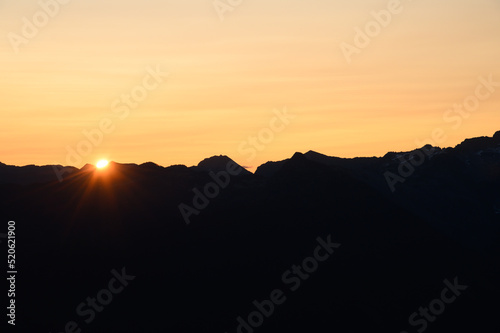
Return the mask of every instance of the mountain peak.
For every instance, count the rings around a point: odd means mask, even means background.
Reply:
[[[495,143],[500,144],[500,131],[498,131],[493,135],[493,139]]]
[[[295,153],[294,154],[291,159],[304,159],[305,157],[305,155],[303,153],[297,152]]]
[[[197,166],[203,168],[225,168],[226,164],[229,162],[234,161],[225,155],[216,155],[208,158],[206,158],[200,162]]]
[[[84,171],[91,171],[96,169],[96,167],[94,165],[90,164],[86,163],[88,164],[86,164],[79,170]]]
[[[234,165],[241,167],[243,170],[241,175],[248,174],[252,173],[248,171],[226,155],[216,155],[205,159],[200,162],[195,168],[203,171],[209,171],[218,172],[227,170],[227,165],[230,163],[234,163]]]

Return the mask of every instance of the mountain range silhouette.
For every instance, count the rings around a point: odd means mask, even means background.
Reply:
[[[17,258],[19,269],[17,298],[19,329],[26,331],[64,332],[66,323],[74,320],[84,332],[319,332],[330,326],[332,332],[416,332],[424,327],[424,321],[410,323],[409,316],[441,297],[445,279],[468,286],[442,313],[425,322],[425,332],[498,332],[500,265],[500,131],[493,136],[468,139],[453,148],[424,147],[410,152],[390,152],[382,157],[348,158],[331,157],[316,152],[296,153],[287,160],[263,163],[253,174],[225,155],[210,157],[191,167],[180,165],[163,167],[151,162],[138,165],[111,162],[103,173],[90,164],[80,168],[57,166],[10,166],[0,163],[0,210],[5,221],[16,220]],[[136,278],[88,324],[75,311],[78,305],[107,285],[113,268],[119,271],[123,267]],[[296,291],[290,291],[282,278],[292,265],[301,263],[313,254],[319,240],[329,237],[341,246],[304,279]],[[248,323],[248,316],[276,289],[284,291],[286,301],[278,306],[255,328]],[[64,175],[62,181],[58,180],[54,168]]]

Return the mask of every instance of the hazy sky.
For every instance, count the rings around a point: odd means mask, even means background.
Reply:
[[[73,0],[55,7],[54,0],[43,0],[53,17],[43,13],[39,1],[0,0],[0,97],[0,161],[9,164],[74,164],[78,167],[105,158],[120,162],[140,163],[152,160],[161,165],[183,164],[192,165],[211,155],[226,154],[242,165],[255,167],[266,161],[288,158],[295,152],[312,150],[339,157],[378,156],[390,151],[416,149],[418,140],[452,147],[467,137],[490,135],[500,129],[500,85],[490,92],[484,85],[480,90],[484,97],[474,111],[460,113],[447,110],[476,94],[480,76],[500,83],[500,0],[403,0],[386,25],[371,31],[370,41],[347,59],[340,45],[357,45],[355,28],[376,27],[372,11],[386,10],[393,1],[328,0],[244,0],[229,11],[218,13],[212,0]],[[169,76],[124,116],[113,103],[143,84],[149,68],[168,72]],[[259,150],[252,156],[248,136],[269,135],[269,124],[277,111],[285,108],[296,117],[264,142],[257,141]],[[83,142],[86,138],[83,132],[98,128],[101,121],[107,118],[112,128],[88,148]],[[76,149],[89,150],[68,161],[67,148]],[[446,137],[437,142],[432,142],[432,132],[439,127]]]

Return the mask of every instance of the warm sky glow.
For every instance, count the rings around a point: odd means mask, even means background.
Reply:
[[[371,12],[385,9],[390,1],[338,0],[334,1],[264,0],[244,1],[221,21],[211,1],[151,0],[70,1],[33,37],[15,53],[8,37],[10,31],[22,37],[23,17],[31,18],[42,9],[37,1],[7,0],[0,2],[0,19],[3,36],[0,40],[0,143],[0,161],[9,164],[69,164],[80,167],[103,156],[118,162],[140,163],[152,161],[165,166],[175,164],[194,165],[207,156],[226,154],[242,165],[255,167],[266,161],[287,158],[297,151],[315,150],[325,154],[344,157],[381,155],[390,150],[408,150],[417,147],[417,142],[431,138],[434,129],[441,128],[446,135],[440,146],[453,146],[468,137],[490,135],[500,128],[500,88],[481,102],[477,110],[464,119],[446,123],[443,117],[449,108],[474,94],[481,75],[500,82],[500,0],[401,1],[403,10],[348,63],[340,49],[341,42],[353,44],[356,26],[363,27],[372,19]],[[285,108],[296,117],[251,154],[246,140],[267,128],[275,115],[272,110]],[[133,107],[114,103],[143,84],[149,74],[147,96]],[[158,67],[170,75],[159,82],[147,71]]]

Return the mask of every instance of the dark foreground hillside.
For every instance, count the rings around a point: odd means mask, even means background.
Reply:
[[[297,154],[285,161],[265,164],[253,174],[242,171],[236,176],[225,172],[229,158],[217,157],[203,161],[198,167],[112,164],[107,170],[99,171],[89,167],[66,171],[64,180],[20,182],[24,171],[0,164],[0,175],[8,169],[9,176],[2,176],[0,204],[4,226],[8,220],[15,220],[18,275],[16,285],[16,332],[130,332],[410,332],[500,332],[499,315],[500,138],[471,138],[453,149],[423,147],[424,163],[415,163],[414,171],[404,178],[397,169],[420,155],[414,152],[388,154],[382,158],[340,159],[312,152]],[[405,179],[388,186],[387,175],[398,176]],[[6,252],[6,240],[1,245]]]

